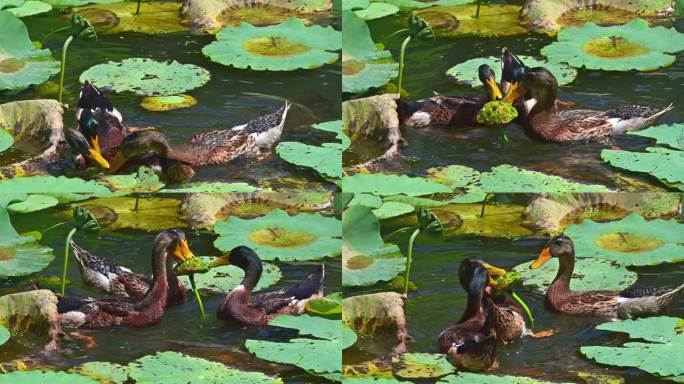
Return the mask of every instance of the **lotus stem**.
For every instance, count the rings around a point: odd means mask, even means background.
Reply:
[[[415,238],[421,233],[419,228],[414,231],[409,240],[408,249],[408,255],[406,263],[404,278],[404,295],[408,297],[409,281],[412,258],[412,254],[414,242]]]
[[[413,227],[404,227],[397,230],[396,230],[385,236],[385,240],[397,234],[406,230],[413,229]]]
[[[139,15],[140,8],[141,4],[141,0],[137,0],[136,16]]]
[[[66,54],[69,44],[73,41],[74,37],[72,34],[66,40],[63,45],[61,58],[60,73],[60,79],[58,95],[58,100],[61,104],[62,101],[63,91],[64,78],[66,62]]]
[[[135,194],[135,198],[136,198],[134,206],[134,212],[137,212],[139,208],[139,204],[140,198],[139,194]]]
[[[200,312],[200,316],[203,321],[206,317],[205,312],[202,300],[200,296],[194,280],[194,274],[189,274],[189,280],[190,280],[193,291],[197,300],[198,305]]]
[[[482,202],[480,217],[481,218],[483,218],[485,213],[485,209],[487,201],[487,200],[489,197],[489,193],[486,193],[484,198]]]
[[[475,19],[479,19],[480,9],[481,4],[481,0],[478,0],[477,2],[477,6],[476,10]]]
[[[64,221],[66,222],[61,222],[53,225],[42,231],[43,234],[53,229],[65,224],[69,223],[69,221]]]
[[[398,78],[397,92],[400,96],[401,94],[403,76],[404,62],[405,51],[408,44],[411,40],[412,38],[410,35],[406,37],[401,46],[400,53],[399,71]]]
[[[534,319],[531,312],[529,308],[519,295],[512,290],[510,290],[511,295],[518,304],[523,308],[527,315],[530,321],[530,328],[534,328]]]
[[[66,27],[59,28],[49,32],[41,39],[41,43],[46,41],[48,37],[58,32],[60,32],[64,30],[67,30],[71,27],[69,26],[64,26]]]
[[[65,246],[62,277],[61,282],[61,287],[60,292],[63,297],[65,293],[66,283],[66,279],[68,267],[68,259],[70,246],[70,242],[72,238],[78,230],[77,228],[72,228],[68,234],[66,239]]]
[[[405,28],[398,30],[383,38],[381,41],[383,41],[383,42],[389,39],[394,36],[404,32],[408,32],[409,30],[408,28]]]

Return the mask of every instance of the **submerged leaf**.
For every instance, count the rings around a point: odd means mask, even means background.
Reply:
[[[519,22],[520,6],[511,4],[501,5],[484,5],[480,7],[479,17],[475,18],[477,5],[467,4],[469,5],[442,6],[416,11],[414,13],[426,20],[438,37],[456,37],[465,35],[470,36],[508,36],[528,33],[527,29],[522,27]]]
[[[108,35],[127,32],[145,33],[152,34],[180,32],[189,29],[181,24],[179,12],[182,5],[177,2],[143,2],[140,6],[140,13],[136,14],[138,6],[137,2],[118,2],[114,4],[97,4],[73,9],[77,14],[87,18],[91,21],[98,32],[104,35]]]
[[[179,95],[165,96],[148,96],[143,99],[140,104],[144,109],[152,111],[167,111],[186,108],[193,106],[197,104],[197,100],[191,96],[186,94],[177,94]]]

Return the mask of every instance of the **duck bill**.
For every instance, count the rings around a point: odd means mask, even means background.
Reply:
[[[503,101],[507,102],[512,104],[513,103],[522,96],[522,87],[520,83],[521,82],[515,82],[511,84],[506,95],[503,99]]]
[[[191,251],[186,240],[180,240],[173,254],[174,257],[180,262],[184,262],[190,259],[196,257]]]
[[[485,80],[485,85],[487,88],[490,101],[500,100],[504,97],[503,96],[499,88],[494,79],[490,78],[489,78]]]
[[[549,247],[545,247],[541,252],[537,259],[530,265],[530,269],[536,269],[542,266],[543,265],[552,258],[552,256]]]
[[[110,164],[110,166],[109,171],[112,173],[117,172],[126,162],[127,160],[119,151],[112,160]]]
[[[104,169],[108,169],[110,168],[110,164],[109,163],[101,154],[97,149],[89,149],[89,157],[100,166],[100,167]]]
[[[227,254],[216,259],[208,265],[212,268],[225,265],[230,265],[230,261],[227,256]]]
[[[506,270],[499,268],[493,266],[493,265],[483,262],[482,264],[485,269],[489,272],[489,284],[493,286],[497,286],[497,280],[499,277],[503,277],[507,274]]]

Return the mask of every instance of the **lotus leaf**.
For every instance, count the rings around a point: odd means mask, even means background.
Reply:
[[[382,2],[392,4],[397,6],[403,10],[407,10],[427,8],[433,6],[434,3],[429,3],[420,1],[412,0],[382,0]],[[467,0],[463,0],[461,1],[465,1]],[[458,1],[460,0],[453,0]],[[375,1],[377,0],[372,0]],[[468,1],[473,1],[469,0]]]
[[[372,211],[375,216],[379,219],[382,220],[400,216],[414,212],[415,208],[411,205],[401,202],[391,201],[384,202],[380,207]]]
[[[15,8],[20,7],[24,4],[25,0],[0,0],[0,10],[7,9],[11,9]]]
[[[447,70],[446,76],[460,85],[475,87],[481,87],[483,86],[478,77],[478,68],[485,63],[493,69],[497,79],[501,79],[501,62],[499,57],[488,56],[490,57],[477,58],[472,59],[456,65]],[[569,66],[558,63],[551,63],[544,60],[538,60],[530,56],[518,56],[520,60],[524,62],[527,67],[544,67],[552,73],[556,78],[560,86],[565,85],[573,81],[577,75],[577,70]]]
[[[62,384],[98,384],[98,382],[92,379],[76,373],[71,373],[35,370],[29,371],[18,371],[2,374],[0,376],[0,384],[32,384],[39,383]]]
[[[140,104],[144,109],[152,111],[167,111],[191,107],[197,104],[197,100],[191,96],[186,94],[177,94],[179,95],[167,96],[149,96],[144,98]]]
[[[117,62],[110,62],[93,66],[81,74],[80,78],[81,82],[89,81],[100,88],[110,88],[117,92],[124,92],[129,91],[142,96],[157,95],[173,95],[202,86],[210,80],[210,74],[206,69],[190,64],[181,64],[175,61],[167,62],[160,62],[145,58],[130,58]]]
[[[122,384],[131,380],[137,383],[150,383],[183,384],[198,382],[209,384],[221,384],[231,382],[236,382],[248,384],[283,384],[282,380],[270,377],[258,372],[246,372],[231,368],[219,363],[199,358],[188,356],[177,352],[167,351],[141,357],[125,366],[117,364],[104,362],[90,362],[80,366],[76,369],[83,374],[97,379],[103,382],[112,382],[118,384]]]
[[[481,174],[478,171],[466,166],[458,165],[449,165],[451,166],[443,167],[431,168],[427,170],[428,176],[429,179],[448,186],[453,189],[462,188],[478,180]]]
[[[573,276],[570,285],[571,289],[575,291],[598,290],[605,290],[620,291],[636,283],[637,279],[637,273],[630,271],[625,267],[606,260],[590,258],[581,258],[576,260]],[[538,269],[530,269],[529,266],[531,262],[527,262],[514,267],[513,271],[521,274],[524,286],[531,287],[540,292],[545,292],[555,277],[559,267],[558,259],[554,258]]]
[[[647,342],[626,342],[621,347],[595,346],[585,346],[580,348],[580,352],[587,357],[603,364],[624,367],[635,367],[652,374],[680,382],[684,381],[684,367],[678,357],[684,355],[684,335],[681,330],[681,325],[684,320],[680,318],[662,316],[664,317],[652,317],[634,320],[625,320],[600,324],[595,329],[600,330],[627,333],[631,339],[641,339]]]
[[[152,168],[142,166],[135,173],[128,175],[108,175],[98,179],[99,183],[106,186],[113,191],[117,192],[134,193],[155,192],[163,188],[165,184],[161,181]]]
[[[478,113],[476,119],[478,123],[488,125],[497,125],[506,124],[515,119],[518,115],[517,109],[510,103],[503,101],[490,101],[484,105]]]
[[[219,222],[214,226],[214,231],[220,235],[213,243],[217,248],[226,252],[239,245],[245,245],[254,249],[263,260],[278,260],[283,261],[306,260],[318,260],[328,256],[339,256],[342,243],[340,236],[341,223],[334,218],[323,216],[319,213],[300,213],[291,217],[282,209],[274,209],[268,215],[253,219],[244,220],[233,216],[227,220]]]
[[[262,190],[245,183],[234,183],[212,182],[196,182],[194,183],[183,184],[183,186],[175,187],[167,187],[157,192],[160,193],[217,193],[240,192],[256,192]]]
[[[40,84],[47,80],[53,75],[59,72],[60,63],[54,60],[49,49],[37,49],[30,39],[25,24],[9,11],[0,11],[0,90],[21,90],[33,84]]]
[[[372,20],[381,18],[387,16],[392,15],[399,12],[399,8],[395,5],[383,2],[371,2],[367,8],[355,11],[355,14],[364,20]]]
[[[479,18],[475,18],[477,5],[470,5],[439,6],[413,12],[429,23],[438,37],[454,37],[466,35],[484,36],[488,37],[497,36],[509,36],[527,33],[527,29],[522,27],[519,22],[520,5],[481,5]]]
[[[343,16],[343,24],[344,38],[342,42],[342,92],[355,93],[363,92],[371,88],[383,86],[398,75],[398,64],[392,62],[392,57],[390,52],[386,50],[378,50],[370,35],[368,27],[364,21],[352,11],[344,11]]]
[[[140,13],[136,14],[138,2],[117,2],[113,4],[97,4],[73,9],[75,12],[91,21],[97,32],[106,35],[128,32],[132,32],[154,34],[180,32],[189,29],[180,23],[180,17],[179,12],[182,5],[176,2],[143,2],[140,7]]]
[[[557,176],[547,175],[540,172],[524,170],[513,166],[504,164],[493,168],[490,172],[482,174],[478,182],[474,186],[489,193],[527,193],[552,192],[556,193],[565,192],[610,192],[610,189],[601,185],[595,185],[572,182]]]
[[[257,27],[247,23],[242,23],[237,27],[225,27],[216,36],[217,40],[206,46],[202,50],[203,54],[209,57],[212,61],[242,69],[281,71],[289,71],[299,69],[315,69],[327,64],[336,63],[339,55],[336,51],[341,48],[341,33],[329,26],[325,28],[317,25],[307,27],[301,19],[292,18],[277,25],[264,27]]]
[[[419,196],[440,193],[451,193],[452,191],[449,187],[420,177],[411,177],[404,175],[368,174],[355,174],[357,175],[343,177],[342,182],[342,190],[346,192],[357,193],[369,193],[380,196],[385,196],[403,194],[410,196]]]
[[[23,201],[11,204],[7,208],[8,211],[16,213],[27,213],[39,211],[48,208],[55,206],[59,204],[59,200],[53,196],[47,195],[36,194],[28,195],[27,199]]]
[[[679,223],[675,219],[667,220],[657,219],[648,221],[638,214],[632,214],[621,220],[604,223],[600,223],[590,220],[585,220],[580,224],[573,224],[566,229],[565,234],[572,238],[575,245],[575,249],[579,257],[585,257],[605,259],[621,265],[630,266],[644,266],[672,262],[684,261],[684,225]]]
[[[0,153],[4,151],[12,146],[14,142],[14,139],[12,135],[3,129],[0,129]]]
[[[53,252],[51,248],[42,246],[31,237],[26,237],[18,235],[11,224],[8,212],[4,207],[0,207],[0,278],[7,277],[24,276],[41,270],[48,266],[54,258]]]
[[[323,316],[327,316],[334,315],[342,313],[341,296],[341,292],[336,292],[320,298],[314,298],[308,301],[306,307],[306,312],[316,315]]]
[[[411,384],[407,381],[400,381],[396,379],[392,378],[372,377],[359,377],[357,378],[345,378],[343,381],[344,384]]]
[[[336,143],[324,143],[320,146],[315,146],[297,142],[280,142],[276,148],[276,153],[286,161],[294,164],[312,168],[322,175],[333,178],[340,178],[342,175],[342,153],[350,144],[350,140],[342,131],[342,124],[340,120],[313,125],[313,128],[333,132],[337,134],[336,138],[341,140],[342,144]]]
[[[11,8],[6,10],[18,17],[25,17],[42,13],[48,12],[52,10],[52,6],[46,2],[40,1],[29,0],[24,2],[20,7]]]
[[[137,229],[147,231],[158,231],[170,228],[188,226],[178,215],[180,200],[173,198],[162,198],[158,195],[154,197],[148,197],[140,200],[135,197],[116,197],[100,198],[91,200],[81,205],[95,216],[98,222],[108,230],[115,230],[123,228]],[[71,215],[71,209],[61,213],[67,217]]]
[[[675,149],[684,150],[684,124],[663,124],[655,126],[639,131],[633,131],[628,133],[628,134],[646,137],[654,138],[657,144],[663,144]]]
[[[351,144],[350,138],[343,132],[342,127],[342,123],[340,120],[336,120],[312,125],[312,128],[319,130],[335,133],[336,137],[335,138],[341,142],[340,145],[342,150],[346,150]],[[330,143],[332,147],[333,143]]]
[[[648,147],[645,152],[634,152],[622,150],[616,150],[604,149],[601,153],[601,158],[606,162],[613,166],[635,172],[642,172],[647,173],[661,180],[664,184],[684,190],[684,170],[681,166],[684,162],[684,151],[680,151],[656,147]]]
[[[394,375],[404,378],[434,378],[443,376],[455,372],[454,366],[449,362],[444,354],[416,353],[406,353],[399,356],[398,362],[394,363]]]
[[[120,2],[123,0],[40,0],[51,5],[55,8],[69,8],[81,6],[84,6],[91,3],[96,4],[110,4]]]
[[[352,200],[348,204],[348,206],[355,205],[362,205],[372,209],[379,208],[383,205],[383,201],[381,197],[366,193],[355,193]]]
[[[202,290],[206,290],[213,293],[224,293],[228,292],[240,285],[245,274],[243,270],[238,267],[231,265],[210,268],[209,272],[195,275],[194,278],[198,289]],[[255,288],[255,291],[261,290],[270,287],[279,281],[282,277],[280,269],[274,264],[263,262],[263,272],[260,279]],[[207,257],[201,257],[198,259],[208,265],[215,258]],[[181,277],[181,280],[187,284],[191,283],[187,277]]]
[[[460,372],[453,375],[450,375],[441,379],[436,383],[441,384],[564,384],[561,383],[545,381],[521,376],[501,375],[494,375],[474,373],[464,372]]]
[[[57,197],[60,202],[77,201],[99,196],[109,196],[113,194],[108,188],[93,181],[86,181],[76,178],[45,176],[32,176],[30,177],[21,177],[4,180],[0,180],[0,190],[10,190],[14,193],[38,193]]]
[[[352,10],[364,9],[368,7],[370,4],[369,0],[342,0],[342,9],[343,11]]]
[[[677,32],[674,28],[668,29],[661,26],[653,28],[649,27],[648,22],[642,19],[636,19],[628,23],[620,26],[602,27],[592,23],[587,23],[581,28],[572,27],[561,30],[558,35],[557,41],[543,48],[540,52],[552,61],[566,63],[573,67],[614,71],[627,71],[631,70],[652,71],[658,68],[669,66],[675,61],[676,57],[667,53],[674,53],[684,49],[684,34]]]
[[[369,286],[381,281],[388,281],[395,277],[405,269],[406,260],[400,252],[396,245],[386,245],[380,235],[380,225],[378,220],[373,214],[370,209],[361,205],[349,206],[343,213],[342,232],[344,242],[342,260],[342,266],[343,270],[342,279],[343,286]]]
[[[356,336],[353,331],[343,326],[341,320],[331,320],[320,317],[315,317],[304,314],[299,316],[286,315],[277,317],[268,323],[272,326],[298,329],[299,337],[283,343],[260,340],[249,340],[245,341],[245,347],[259,358],[284,364],[291,364],[315,373],[341,373],[342,363],[342,350],[354,344],[356,340]],[[303,336],[312,336],[312,338]]]
[[[1,324],[0,326],[0,346],[5,343],[9,340],[11,336],[9,330],[3,326]]]

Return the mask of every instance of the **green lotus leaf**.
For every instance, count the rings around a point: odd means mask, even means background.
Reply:
[[[293,164],[312,168],[322,175],[331,178],[340,178],[342,175],[342,153],[344,149],[348,148],[350,144],[350,140],[342,131],[342,124],[340,120],[312,125],[316,129],[336,133],[336,137],[342,143],[324,143],[320,146],[315,146],[297,142],[282,142],[277,145],[276,152],[282,159]]]
[[[392,15],[399,12],[399,7],[395,6],[397,5],[381,2],[371,2],[367,8],[355,11],[356,15],[364,20],[372,20],[381,18],[387,16]]]
[[[11,147],[14,143],[14,137],[8,132],[3,129],[0,129],[0,153],[6,150]]]
[[[243,69],[279,71],[290,71],[298,69],[315,69],[327,64],[335,63],[338,59],[339,55],[336,51],[341,48],[341,33],[329,26],[325,28],[317,25],[307,27],[302,19],[292,18],[277,25],[262,27],[257,27],[247,23],[242,23],[237,27],[225,27],[216,36],[217,40],[206,46],[201,51],[214,62]]]
[[[117,92],[124,92],[129,91],[141,96],[158,95],[173,95],[202,86],[211,79],[209,71],[198,66],[187,64],[181,64],[175,61],[167,62],[160,62],[145,58],[130,58],[117,62],[110,62],[93,66],[81,74],[80,78],[81,82],[89,81],[100,88],[110,88]]]
[[[438,0],[428,4],[440,5],[445,6],[451,6],[469,4],[474,3],[478,0]]]
[[[392,4],[398,6],[400,9],[405,10],[419,9],[431,7],[435,4],[431,3],[413,0],[380,0],[384,3]],[[376,1],[378,0],[371,0]]]
[[[415,209],[414,206],[401,202],[392,201],[382,202],[382,204],[380,207],[372,211],[375,216],[380,220],[383,220],[404,215],[411,213],[413,213]]]
[[[342,260],[342,286],[369,286],[381,281],[389,281],[405,270],[406,259],[395,244],[385,244],[380,235],[380,223],[369,208],[361,205],[354,205],[349,207],[343,212],[342,231],[344,242]]]
[[[475,18],[477,6],[470,4],[467,5],[443,6],[432,7],[428,9],[414,11],[414,13],[426,20],[438,37],[481,36],[491,37],[496,36],[508,36],[528,33],[527,29],[522,27],[519,19],[520,5],[481,5],[479,18]]]
[[[269,322],[270,326],[298,329],[300,337],[292,339],[287,342],[274,342],[263,340],[256,340],[248,339],[245,343],[245,347],[259,358],[283,364],[290,364],[318,374],[325,373],[341,373],[342,363],[342,350],[354,344],[356,340],[356,334],[348,328],[343,326],[341,320],[331,320],[320,317],[315,317],[304,314],[299,316],[286,315],[277,317]]]
[[[452,189],[463,188],[472,183],[478,180],[480,176],[480,172],[472,168],[460,165],[449,165],[451,166],[431,168],[427,170],[428,178],[429,179],[448,186]]]
[[[18,371],[2,374],[0,376],[0,384],[31,384],[40,383],[63,384],[99,384],[98,382],[92,379],[76,373],[71,373],[35,370],[29,371]]]
[[[636,283],[638,277],[636,273],[627,269],[625,266],[618,265],[610,261],[592,258],[581,258],[576,260],[573,276],[569,286],[573,291],[603,290],[620,291]],[[532,288],[539,292],[546,292],[546,290],[556,276],[559,266],[558,259],[554,258],[546,263],[541,267],[537,269],[530,269],[530,262],[523,263],[513,268],[513,271],[520,274],[524,285]]]
[[[75,7],[84,6],[88,4],[110,4],[120,2],[124,0],[40,0],[49,4],[55,8],[70,8]]]
[[[40,1],[29,0],[24,2],[21,6],[7,9],[7,11],[11,13],[20,18],[48,12],[52,10],[52,6],[46,2]]]
[[[396,379],[392,378],[372,377],[359,377],[357,378],[344,378],[343,383],[346,384],[409,384],[412,382],[404,381],[400,381]]]
[[[188,183],[178,187],[167,187],[156,192],[161,193],[218,193],[241,192],[256,192],[262,190],[245,183],[234,183],[212,182],[196,182],[194,183]]]
[[[161,182],[154,170],[148,167],[142,166],[135,173],[128,175],[108,175],[98,179],[99,183],[106,186],[113,191],[117,192],[132,193],[156,192],[163,188],[165,184]]]
[[[26,200],[8,205],[7,210],[14,213],[27,213],[39,211],[48,208],[55,206],[59,204],[59,200],[52,196],[48,195],[34,194],[29,194]]]
[[[684,355],[684,334],[678,329],[684,320],[680,318],[662,316],[664,317],[652,317],[634,320],[626,320],[599,324],[595,329],[600,330],[627,333],[631,339],[641,339],[647,342],[628,342],[619,347],[615,346],[585,346],[580,348],[580,352],[585,356],[601,364],[624,367],[634,367],[655,375],[679,382],[684,382],[684,367],[677,357]]]
[[[24,4],[25,0],[0,0],[0,10],[11,9],[15,8],[20,7]]]
[[[214,243],[217,248],[226,252],[239,245],[244,245],[254,249],[261,259],[266,260],[292,261],[297,260],[319,260],[325,257],[339,255],[342,243],[340,238],[341,222],[335,218],[323,216],[319,213],[300,213],[291,217],[282,209],[274,209],[268,215],[253,219],[242,219],[234,217],[219,222],[214,226],[214,230],[219,236]]]
[[[605,259],[624,266],[643,266],[674,262],[684,261],[684,224],[680,224],[675,219],[667,220],[657,219],[648,221],[638,214],[631,214],[621,220],[603,223],[596,222],[591,220],[584,220],[579,224],[573,224],[566,228],[565,234],[572,238],[574,243],[576,252],[579,257],[584,257]]]
[[[440,384],[570,384],[568,383],[551,382],[520,376],[483,374],[464,372],[460,372],[453,375],[450,375],[440,379],[437,383]]]
[[[566,63],[572,67],[613,71],[627,71],[631,70],[652,71],[658,68],[669,66],[675,61],[676,57],[667,53],[674,53],[684,49],[684,34],[677,32],[674,28],[668,29],[661,26],[653,28],[649,27],[648,22],[642,19],[636,19],[628,23],[620,26],[601,27],[591,23],[587,23],[581,28],[572,27],[561,30],[558,34],[557,41],[543,48],[540,52],[552,61]]]
[[[208,291],[214,293],[224,293],[229,292],[240,284],[245,274],[243,270],[238,267],[231,265],[212,267],[208,272],[195,275],[194,278],[198,289]],[[263,272],[260,279],[255,288],[255,291],[261,290],[270,287],[279,281],[282,276],[280,269],[274,264],[263,262]],[[215,259],[211,257],[201,257],[197,258],[207,265]],[[189,285],[190,283],[189,278],[185,277],[181,277],[182,281]]]
[[[352,200],[348,204],[348,206],[357,205],[362,205],[372,209],[380,208],[384,202],[381,197],[366,193],[355,193]]]
[[[478,68],[485,63],[493,69],[497,79],[501,79],[501,62],[499,57],[490,56],[479,58],[471,59],[447,69],[446,76],[460,85],[472,87],[481,87],[483,86],[478,77]],[[577,70],[569,66],[558,63],[552,63],[529,56],[518,56],[520,60],[524,62],[530,68],[542,66],[551,72],[556,78],[560,86],[571,83],[577,76]]]
[[[11,337],[10,333],[8,329],[1,325],[0,326],[0,346],[7,342],[10,338]]]
[[[128,32],[155,34],[180,32],[187,31],[187,27],[181,24],[179,12],[182,4],[175,2],[143,2],[140,6],[140,13],[136,15],[136,11],[138,6],[137,2],[117,2],[113,3],[91,5],[73,9],[77,14],[88,19],[99,33],[106,35]]]
[[[386,50],[378,50],[371,38],[369,29],[365,22],[352,11],[343,11],[343,24],[344,38],[342,42],[342,92],[355,93],[363,92],[371,88],[380,87],[386,84],[398,75],[398,64],[392,62],[392,57],[390,52]]]
[[[305,310],[310,313],[314,315],[324,316],[328,316],[342,313],[341,298],[341,292],[335,292],[324,297],[318,298],[314,298],[308,301]]]
[[[342,124],[341,120],[336,120],[312,125],[312,128],[319,130],[335,133],[336,135],[336,139],[340,141],[340,145],[342,150],[346,150],[351,145],[351,141],[349,137],[343,132],[342,128]],[[331,143],[327,145],[331,146],[336,143]],[[326,144],[322,145],[326,146]]]
[[[684,161],[684,151],[680,151],[656,147],[648,147],[645,152],[634,152],[622,150],[614,150],[604,149],[601,153],[601,158],[612,166],[634,172],[643,172],[651,175],[661,180],[664,184],[684,190],[684,168],[680,166]]]
[[[420,353],[405,353],[399,356],[397,363],[394,364],[393,370],[395,375],[402,378],[413,378],[420,379],[440,377],[454,372],[455,368],[447,359],[446,355],[442,354]]]
[[[283,384],[282,380],[270,377],[258,372],[248,372],[230,368],[222,364],[204,359],[188,356],[178,352],[166,351],[144,356],[125,365],[103,362],[90,362],[75,368],[81,374],[92,377],[102,382],[110,382],[118,384],[123,384],[132,381],[138,383],[150,383],[183,384],[198,382],[209,384],[218,384],[231,382],[251,384]]]
[[[343,177],[341,183],[343,192],[360,193],[369,193],[380,196],[385,196],[403,194],[410,196],[419,196],[440,193],[451,193],[452,189],[444,185],[419,177],[411,177],[404,175],[366,174],[357,174]]]
[[[14,229],[11,224],[8,212],[4,207],[0,207],[0,278],[9,277],[22,276],[37,272],[47,267],[54,258],[52,248],[43,246],[36,242],[34,238],[30,237],[20,236]]]
[[[368,8],[370,4],[369,0],[342,0],[342,9],[343,11],[350,10],[355,10]]]
[[[53,75],[59,72],[60,63],[54,60],[49,49],[37,49],[30,39],[25,24],[9,11],[0,11],[0,90],[21,90],[33,84],[40,84],[47,80]]]
[[[26,194],[31,193],[49,195],[55,197],[61,202],[78,201],[99,196],[111,196],[112,192],[106,187],[94,181],[87,181],[76,178],[69,178],[62,176],[58,177],[50,176],[33,176],[29,177],[17,177],[6,180],[0,180],[0,190]]]
[[[655,139],[657,144],[663,144],[675,149],[684,150],[684,124],[663,124],[655,126],[639,131],[632,131],[627,134],[646,137]]]
[[[165,96],[149,96],[144,98],[140,104],[144,109],[152,111],[167,111],[186,108],[193,106],[197,104],[197,100],[191,96],[186,94],[177,94],[179,95]]]
[[[573,182],[557,176],[547,175],[540,172],[526,170],[505,164],[492,168],[491,172],[481,174],[480,180],[473,185],[473,186],[489,193],[530,193],[551,192],[555,193],[566,192],[610,192],[610,189],[601,185],[596,185]]]
[[[486,103],[477,114],[476,119],[478,123],[488,125],[499,125],[506,124],[514,120],[518,115],[517,109],[511,104],[504,101],[497,100],[495,101],[491,101]]]

